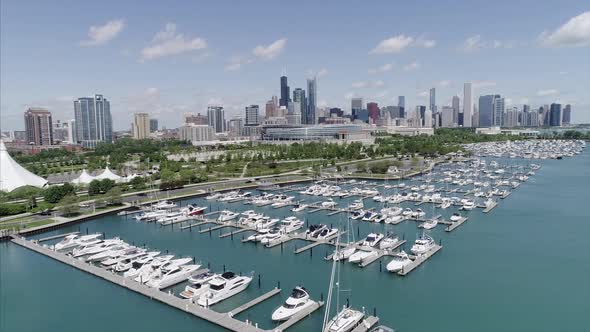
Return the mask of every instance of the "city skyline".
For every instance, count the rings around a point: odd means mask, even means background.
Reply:
[[[226,10],[230,18],[225,26],[206,27],[208,20],[203,13],[185,8],[154,8],[111,3],[106,11],[80,11],[81,7],[53,8],[47,3],[31,7],[21,2],[2,2],[1,105],[2,130],[23,129],[22,114],[28,107],[43,107],[52,112],[54,119],[67,120],[74,118],[73,102],[76,98],[99,93],[109,97],[115,130],[128,129],[134,112],[146,112],[159,119],[161,126],[174,127],[181,125],[183,112],[205,113],[209,104],[223,104],[227,119],[243,115],[244,107],[254,104],[262,107],[274,95],[281,96],[277,79],[285,71],[290,91],[300,88],[308,91],[306,79],[317,75],[317,107],[340,107],[350,114],[350,99],[356,97],[385,106],[398,104],[398,96],[404,96],[407,110],[419,105],[429,105],[428,92],[431,87],[437,89],[437,107],[450,106],[453,96],[458,95],[463,102],[463,82],[472,82],[472,101],[477,105],[479,96],[497,94],[504,97],[506,107],[528,103],[532,109],[555,102],[573,105],[572,122],[590,122],[589,102],[585,87],[590,85],[587,73],[590,32],[587,28],[590,15],[581,1],[564,8],[552,3],[538,9],[533,2],[494,4],[495,11],[502,13],[502,24],[494,23],[495,17],[474,17],[466,7],[453,13],[441,3],[428,6],[380,3],[370,6],[319,7],[308,13],[309,23],[304,25],[274,24],[276,18],[252,22],[247,28],[242,24],[250,12],[261,18],[285,5],[287,11],[293,5],[267,3],[250,9],[240,5],[207,4],[209,10]],[[332,20],[331,16],[350,17],[370,14],[375,22],[370,26],[351,26],[344,20]],[[451,17],[464,22],[460,29],[431,29]],[[48,25],[41,29],[45,20],[79,15],[75,20],[64,20],[64,26]],[[34,26],[15,20],[25,11],[40,21]],[[440,11],[444,14],[426,27],[418,22],[433,12]],[[396,15],[396,24],[386,23],[391,9],[409,15]],[[277,28],[264,33],[254,33],[266,24]],[[93,75],[78,75],[89,68],[99,68]],[[314,22],[324,17],[334,24],[327,25]],[[39,57],[34,48],[52,50]],[[193,12],[189,18],[183,11]],[[491,5],[479,2],[478,7]],[[350,48],[351,39],[356,47]]]

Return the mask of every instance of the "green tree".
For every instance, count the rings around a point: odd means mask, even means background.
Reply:
[[[122,193],[121,188],[117,187],[114,187],[107,192],[105,199],[108,205],[121,205],[122,203]]]
[[[79,197],[75,195],[66,195],[60,202],[61,207],[59,209],[65,217],[66,216],[72,216],[78,214],[80,209],[79,202]]]
[[[129,181],[129,184],[133,189],[138,190],[144,189],[146,187],[146,183],[144,178],[140,176],[136,176]]]
[[[55,185],[56,186],[51,186],[44,191],[43,194],[44,199],[46,202],[54,204],[59,202],[62,198],[66,196],[66,195],[75,194],[75,188],[71,184],[67,183],[61,186]]]

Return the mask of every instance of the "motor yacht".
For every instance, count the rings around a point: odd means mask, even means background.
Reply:
[[[218,221],[223,222],[231,221],[239,216],[239,214],[228,210],[223,210],[220,214],[218,218]]]
[[[163,289],[171,286],[181,282],[187,279],[198,270],[201,266],[197,264],[193,265],[189,265],[177,266],[176,268],[172,269],[165,273],[160,269],[160,273],[152,277],[146,284],[150,287],[159,289]]]
[[[117,272],[125,272],[133,269],[135,270],[131,272],[127,275],[123,275],[126,277],[130,277],[144,265],[149,263],[153,261],[154,257],[160,254],[157,250],[152,252],[148,252],[141,256],[134,258],[128,258],[122,261],[118,262],[114,269]]]
[[[392,233],[388,233],[379,243],[379,249],[389,249],[394,247],[400,242],[399,238],[396,234]]]
[[[273,321],[283,321],[287,320],[296,314],[316,304],[316,302],[311,299],[307,290],[304,287],[298,286],[293,289],[291,294],[283,304],[273,312],[271,317]]]
[[[450,207],[451,205],[451,200],[447,198],[443,198],[442,202],[440,206],[441,209],[446,209]]]
[[[408,217],[412,216],[413,212],[414,213],[412,209],[410,208],[405,208],[402,213],[402,214],[404,217]]]
[[[406,266],[413,262],[412,261],[409,257],[409,255],[404,251],[400,251],[402,252],[397,253],[393,258],[386,266],[387,271],[392,272],[396,272],[401,270]]]
[[[370,211],[367,211],[365,215],[363,216],[362,220],[365,221],[374,221],[378,216],[378,214],[374,212]]]
[[[306,235],[310,236],[311,237],[317,237],[317,233],[318,234],[326,228],[327,228],[327,226],[323,224],[312,224],[314,225],[310,225],[308,229],[306,231]]]
[[[280,228],[276,227],[270,229],[268,233],[261,237],[260,240],[261,244],[265,245],[278,240],[282,238],[285,235]]]
[[[356,200],[351,203],[348,208],[350,209],[348,210],[358,210],[363,208],[364,206],[363,201],[359,199],[360,200]]]
[[[461,220],[462,216],[458,213],[453,213],[451,217],[450,216],[450,220],[453,222],[456,222],[460,220]]]
[[[258,242],[267,235],[270,230],[271,229],[261,229],[257,230],[257,233],[251,235],[246,238],[248,242],[249,241],[254,242]]]
[[[192,262],[193,258],[184,257],[186,258],[171,259],[168,263],[161,266],[160,269],[165,273],[187,264],[191,262]]]
[[[325,201],[321,203],[321,207],[324,208],[333,208],[338,204],[335,201],[330,198],[328,201]]]
[[[417,255],[421,255],[429,251],[434,248],[436,244],[435,243],[433,238],[428,235],[424,233],[423,232],[421,236],[420,237],[416,239],[414,244],[411,248],[411,252]]]
[[[108,268],[116,266],[119,262],[124,261],[128,259],[134,259],[139,257],[145,255],[145,250],[143,249],[138,248],[134,247],[129,247],[131,248],[124,249],[121,253],[120,255],[101,261],[101,265],[104,267]]]
[[[207,208],[207,207],[194,206],[190,204],[188,206],[182,210],[188,217],[194,217],[192,216],[202,215]]]
[[[80,246],[90,245],[99,243],[102,241],[98,238],[103,234],[95,234],[80,236],[77,234],[70,234],[60,241],[53,246],[53,249],[59,251],[71,249]]]
[[[86,258],[87,263],[88,262],[95,262],[104,260],[120,254],[122,250],[126,249],[130,246],[124,243],[119,243],[121,244],[116,244],[109,247],[104,250],[101,249],[101,250],[94,254],[93,254]]]
[[[427,214],[424,211],[419,208],[413,212],[411,216],[416,219],[424,217]]]
[[[351,331],[362,321],[364,317],[364,313],[345,306],[344,305],[342,310],[336,314],[336,316],[329,321],[325,328],[323,332],[347,332]]]
[[[304,209],[308,207],[308,205],[306,204],[298,204],[294,206],[291,210],[293,212],[300,212],[304,210]]]
[[[199,296],[197,302],[200,306],[207,307],[222,301],[245,290],[252,280],[252,276],[239,276],[232,272],[228,271],[219,276],[216,277],[209,281],[209,289],[204,293]]]
[[[387,216],[387,217],[384,221],[384,223],[389,224],[396,224],[402,221],[404,217],[402,215],[399,215],[395,216]]]
[[[388,208],[383,208],[380,210],[381,214],[382,214],[386,216],[395,216],[400,215],[403,211],[403,209],[399,207],[386,207]]]
[[[209,195],[204,199],[209,200],[215,200],[219,198],[220,196],[221,198],[221,193],[214,193]]]
[[[434,228],[437,226],[438,222],[436,219],[429,219],[418,226],[424,229],[429,230]]]
[[[291,233],[302,228],[304,226],[304,222],[293,216],[291,216],[281,220],[280,225],[281,230],[285,233]]]
[[[151,262],[151,266],[155,267],[157,268],[167,264],[173,259],[174,255],[162,255],[164,256],[160,256],[153,258],[155,259]]]
[[[379,255],[377,250],[364,251],[366,250],[359,250],[354,253],[348,257],[348,261],[351,263],[359,263],[366,259]]]
[[[462,209],[465,210],[469,211],[474,209],[476,206],[474,201],[472,200],[466,200],[463,204]]]
[[[361,209],[362,210],[353,211],[351,212],[350,217],[351,219],[356,220],[362,218],[363,218],[366,213],[366,211]]]
[[[192,284],[197,284],[206,282],[214,278],[217,274],[208,271],[199,274],[193,275],[188,278],[188,282]]]
[[[325,228],[321,230],[321,231],[314,234],[313,237],[317,238],[318,239],[324,239],[322,240],[328,239],[337,234],[339,229],[326,227]]]
[[[357,249],[354,245],[350,244],[343,248],[336,249],[333,254],[332,258],[334,261],[347,260],[351,255],[355,253]]]
[[[123,244],[123,241],[117,238],[113,239],[108,239],[96,244],[92,244],[78,247],[74,248],[72,252],[72,257],[77,258],[88,255],[92,255],[100,252],[108,250],[114,246],[118,245]]]
[[[168,225],[181,222],[188,220],[188,216],[182,211],[176,211],[174,212],[168,213],[164,216],[158,219],[157,218],[157,223],[161,224],[162,225]]]
[[[148,211],[136,216],[135,217],[136,220],[141,221],[151,221],[156,220],[166,215],[168,211],[164,210],[154,210],[152,211]]]
[[[380,233],[371,233],[367,235],[365,239],[359,242],[360,245],[364,247],[373,247],[377,245],[384,237],[384,235]]]
[[[151,206],[155,210],[164,210],[176,208],[177,206],[175,203],[169,200],[162,200]]]

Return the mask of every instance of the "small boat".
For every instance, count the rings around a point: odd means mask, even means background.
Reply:
[[[367,236],[364,240],[359,243],[361,246],[366,247],[373,247],[377,245],[384,237],[384,235],[380,233],[371,233],[367,235]]]
[[[367,212],[361,209],[362,210],[359,210],[351,212],[350,217],[351,219],[356,220],[364,217],[364,216]]]
[[[220,214],[218,218],[218,221],[222,222],[226,222],[234,219],[238,217],[239,215],[240,214],[227,210],[223,210]]]
[[[404,251],[402,251],[397,254],[394,257],[386,266],[387,271],[392,272],[396,272],[401,270],[406,266],[413,262],[412,261],[409,257],[409,255]]]
[[[325,328],[323,332],[348,332],[352,330],[362,321],[364,317],[364,313],[345,306],[344,305],[342,310],[336,314],[336,316],[329,321]]]
[[[363,201],[359,199],[360,200],[356,200],[351,203],[348,208],[350,210],[358,210],[363,208],[364,206]]]
[[[389,224],[394,224],[398,223],[402,221],[404,217],[402,215],[399,215],[395,216],[388,216],[384,221],[384,223]]]
[[[400,242],[399,238],[396,234],[392,233],[388,233],[380,242],[379,245],[379,249],[388,249],[392,248],[397,244]]]
[[[347,260],[351,255],[355,253],[357,249],[354,245],[349,245],[345,247],[340,249],[335,250],[334,254],[333,254],[332,258],[334,261]]]
[[[209,195],[204,199],[209,200],[215,200],[222,196],[221,195],[220,193],[214,193]]]
[[[453,213],[453,214],[450,218],[451,221],[454,222],[461,220],[462,216],[458,213]]]
[[[416,239],[414,244],[411,248],[411,252],[417,255],[421,255],[424,254],[429,251],[435,247],[435,243],[433,238],[428,235],[424,233],[423,232],[421,236],[420,237]]]
[[[330,238],[338,233],[338,229],[325,227],[319,232],[313,235],[318,239],[326,239]]]
[[[308,207],[308,205],[306,204],[298,204],[292,208],[291,211],[294,212],[300,212],[304,210],[304,209]]]
[[[427,214],[424,211],[419,208],[417,210],[412,213],[412,217],[417,219],[420,218],[424,217]]]
[[[405,208],[402,213],[403,216],[408,217],[410,216],[414,213],[412,209],[410,208]]]
[[[304,287],[298,286],[293,289],[291,294],[287,300],[278,308],[273,312],[271,317],[273,321],[283,321],[287,320],[296,314],[316,304],[316,302],[311,299],[307,290]]]
[[[58,251],[70,249],[75,247],[97,244],[103,241],[97,238],[103,235],[101,234],[95,234],[80,236],[75,234],[68,235],[62,240],[54,245],[53,249]]]
[[[361,219],[364,221],[374,221],[378,216],[378,214],[370,211],[367,211],[363,218]]]
[[[351,263],[359,263],[368,258],[379,255],[377,250],[364,251],[366,250],[359,250],[349,256],[348,261]]]
[[[152,209],[157,210],[163,210],[172,209],[178,206],[173,202],[169,200],[162,200],[153,205],[152,204]]]
[[[183,212],[188,216],[195,216],[203,214],[207,207],[203,207],[195,206],[189,204],[186,208],[183,209]]]
[[[303,227],[304,226],[304,222],[293,216],[291,216],[281,220],[280,225],[281,230],[285,233],[291,233]]]
[[[474,209],[476,206],[473,200],[466,200],[463,204],[462,209],[465,210],[469,211]]]
[[[443,199],[443,200],[440,206],[441,209],[446,209],[450,207],[451,205],[451,201],[448,199]]]
[[[150,281],[146,283],[149,287],[160,289],[163,289],[184,281],[200,268],[200,265],[185,265],[181,266],[177,266],[164,274],[161,268],[160,273],[150,279]]]
[[[197,302],[200,306],[207,307],[222,301],[241,292],[246,289],[252,280],[252,277],[244,276],[238,276],[234,273],[229,271],[208,281],[209,287],[207,291],[199,296]]]
[[[337,204],[334,200],[330,198],[330,199],[321,203],[321,207],[324,208],[334,208]]]
[[[422,223],[419,227],[423,228],[424,229],[429,230],[434,228],[437,226],[438,222],[436,219],[428,219],[428,220]]]

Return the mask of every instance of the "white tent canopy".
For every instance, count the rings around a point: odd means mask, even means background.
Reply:
[[[121,181],[122,178],[111,171],[108,166],[107,166],[105,170],[102,173],[95,177],[95,179],[99,180],[108,179],[118,182]]]
[[[10,156],[2,140],[0,140],[0,191],[4,191],[8,192],[20,187],[28,185],[38,187],[42,187],[47,184],[47,180],[32,173],[21,166]]]
[[[84,169],[80,175],[75,179],[71,181],[71,183],[78,184],[88,184],[93,180],[96,178],[87,173],[86,169]]]

